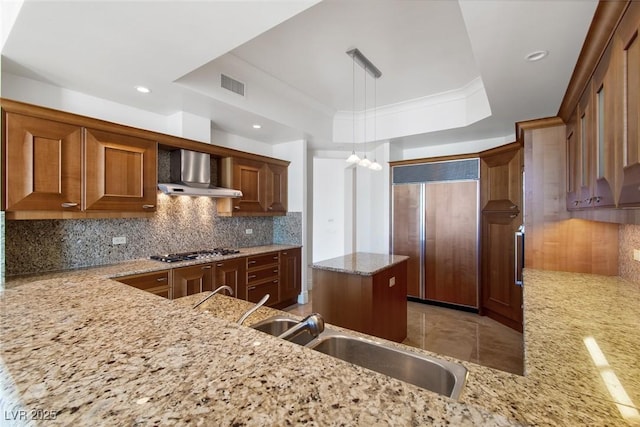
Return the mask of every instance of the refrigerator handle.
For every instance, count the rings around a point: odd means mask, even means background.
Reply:
[[[515,264],[515,276],[514,281],[516,286],[523,286],[523,278],[522,274],[524,259],[523,253],[524,251],[524,233],[521,229],[515,232],[515,243],[514,247],[515,259],[514,266]]]

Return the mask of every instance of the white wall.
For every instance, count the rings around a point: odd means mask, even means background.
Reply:
[[[263,142],[228,133],[217,129],[212,129],[212,143],[215,145],[222,146],[256,154],[273,157],[273,145],[268,144]]]
[[[515,141],[515,134],[500,137],[482,140],[465,141],[459,143],[451,144],[433,145],[415,148],[405,149],[401,152],[402,158],[394,157],[393,160],[416,159],[461,154],[476,153],[510,143]],[[397,155],[397,150],[394,155]]]
[[[345,238],[345,206],[344,200],[345,190],[345,163],[344,159],[313,158],[313,252],[312,261],[317,262],[345,254],[344,246]]]

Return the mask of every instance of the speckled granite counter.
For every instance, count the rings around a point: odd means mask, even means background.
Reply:
[[[326,260],[313,264],[312,267],[316,269],[326,270],[359,275],[370,275],[399,263],[410,257],[402,255],[382,254],[358,252]]]
[[[2,341],[0,345],[3,423],[12,424],[11,416],[21,409],[28,411],[57,411],[56,420],[33,422],[50,425],[283,425],[287,424],[342,425],[624,425],[635,423],[622,417],[599,377],[599,370],[586,354],[582,338],[587,334],[596,339],[633,402],[638,402],[639,287],[618,278],[527,270],[525,274],[525,319],[526,377],[521,377],[462,361],[470,373],[460,403],[236,324],[236,320],[251,304],[217,294],[197,310],[190,309],[203,295],[169,301],[87,272],[24,284],[0,293]],[[245,322],[251,324],[277,313],[273,309],[261,308]],[[29,424],[19,419],[14,424]]]

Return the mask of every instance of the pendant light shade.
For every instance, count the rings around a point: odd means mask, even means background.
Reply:
[[[360,166],[365,167],[369,167],[372,163],[371,161],[367,159],[366,154],[365,154],[363,159],[358,163],[359,165]]]
[[[368,166],[371,170],[378,171],[382,170],[382,167],[377,161],[373,160],[375,161],[373,162]]]
[[[347,163],[352,164],[359,163],[361,160],[354,151],[352,153],[346,160]]]

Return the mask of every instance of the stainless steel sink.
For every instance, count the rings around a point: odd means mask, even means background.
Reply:
[[[290,318],[283,316],[274,316],[250,326],[255,329],[273,336],[278,336],[298,323],[295,319]],[[304,345],[315,339],[308,331],[303,331],[303,332],[290,340],[290,341],[300,345]]]
[[[447,396],[454,399],[458,399],[466,381],[467,369],[462,365],[416,353],[399,349],[383,343],[344,334],[339,334],[329,331],[325,336],[321,336],[307,346],[320,352],[354,364]]]
[[[415,385],[420,387],[455,399],[459,398],[467,378],[467,369],[460,364],[446,361],[438,358],[400,349],[388,344],[351,335],[331,329],[327,329],[316,339],[306,331],[290,341],[305,346],[319,352]],[[295,319],[283,316],[275,316],[252,325],[252,328],[274,336],[278,336],[298,323]]]

